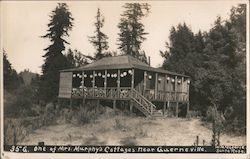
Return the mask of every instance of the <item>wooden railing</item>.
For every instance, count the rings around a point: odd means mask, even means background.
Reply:
[[[173,92],[162,91],[158,91],[156,95],[156,99],[155,96],[155,91],[153,90],[145,90],[144,95],[147,99],[151,100],[155,100],[170,101],[174,101],[185,102],[189,100],[188,97],[188,93],[184,92],[175,92],[171,91]]]
[[[99,88],[88,88],[84,87],[86,88],[80,89],[80,88],[72,90],[72,96],[76,98],[82,97],[89,98],[97,98],[116,99],[132,99],[133,103],[134,101],[134,106],[138,109],[146,116],[151,116],[156,107],[153,103],[149,102],[151,101],[145,97],[139,92],[134,89],[132,89],[129,87],[123,87],[118,89],[117,87],[107,87],[105,90],[103,87]]]
[[[131,87],[119,87],[121,88],[113,87],[107,87],[106,89],[103,87],[94,88],[92,87],[86,87],[84,88],[73,88],[72,91],[72,97],[77,98],[85,97],[92,98],[106,98],[115,99],[119,98],[124,99],[128,99],[132,97],[131,95],[133,91],[131,91]],[[184,92],[174,92],[158,91],[156,97],[155,95],[155,91],[153,90],[147,90],[142,94],[137,91],[137,92],[145,98],[150,101],[155,100],[168,101],[172,101],[185,102],[189,100],[188,93]]]
[[[109,98],[113,99],[120,98],[130,98],[131,96],[131,88],[129,87],[123,87],[119,89],[116,87],[107,87],[106,89],[103,87],[94,88],[90,87],[86,87],[84,88],[74,88],[72,91],[72,97],[76,97],[74,98],[80,97],[97,98]]]
[[[143,109],[141,111],[147,116],[152,115],[153,112],[156,108],[156,106],[152,103],[145,97],[140,93],[134,89],[132,89],[132,93],[131,96],[132,94],[131,98],[139,105],[137,105],[139,109]]]

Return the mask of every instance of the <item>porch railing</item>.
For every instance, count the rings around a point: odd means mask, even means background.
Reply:
[[[94,88],[90,87],[87,87],[83,88],[74,88],[72,91],[72,97],[78,98],[77,97],[99,98],[130,98],[131,96],[131,88],[129,87],[123,87],[119,89],[116,87],[107,87],[106,89],[103,87]]]
[[[106,89],[103,87],[95,87],[97,88],[90,87],[86,87],[84,88],[73,88],[72,91],[72,97],[77,98],[87,97],[88,98],[107,98],[114,99],[119,98],[124,99],[128,99],[133,97],[133,92],[131,91],[131,87],[119,87],[121,88],[113,87],[107,87]],[[172,101],[176,101],[183,102],[188,101],[188,93],[184,92],[173,92],[161,91],[157,91],[157,95],[155,97],[155,91],[153,90],[146,90],[142,93],[141,93],[143,97],[150,101],[153,100]],[[139,93],[141,92],[136,91]]]
[[[188,97],[188,93],[184,92],[164,91],[157,91],[156,93],[157,93],[155,97],[155,95],[155,91],[153,90],[145,90],[144,95],[144,96],[150,100],[154,100],[171,101],[175,101],[184,102],[189,100]]]

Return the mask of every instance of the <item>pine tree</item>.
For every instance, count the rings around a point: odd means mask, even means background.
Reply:
[[[100,10],[98,7],[96,18],[96,23],[94,24],[96,28],[95,33],[95,35],[91,37],[89,37],[89,41],[92,43],[96,50],[95,55],[95,59],[97,60],[103,58],[104,56],[108,56],[107,51],[108,47],[109,48],[107,40],[108,39],[107,35],[102,32],[101,29],[104,25],[104,20],[105,20],[103,16],[101,15]]]
[[[150,5],[146,3],[127,3],[123,6],[126,10],[121,15],[120,23],[118,25],[119,30],[120,28],[120,33],[118,33],[119,36],[118,41],[119,49],[121,50],[123,54],[128,54],[133,56],[137,58],[140,57],[141,44],[145,39],[146,41],[145,35],[149,33],[145,32],[144,26],[141,21],[143,17],[147,16],[150,10]]]
[[[192,73],[189,70],[190,67],[187,67],[186,59],[187,61],[187,56],[191,54],[194,50],[193,44],[194,40],[194,36],[193,33],[189,27],[184,23],[184,25],[180,24],[176,27],[178,28],[172,27],[170,31],[170,35],[169,40],[170,38],[170,43],[168,44],[169,43],[166,44],[167,50],[163,52],[162,50],[161,52],[162,56],[166,59],[165,60],[163,64],[163,68],[180,73],[181,73],[189,75]]]
[[[45,58],[45,62],[42,66],[42,72],[41,81],[39,89],[39,91],[41,99],[47,102],[51,101],[51,100],[55,99],[58,94],[59,80],[59,70],[63,69],[67,67],[67,61],[66,57],[62,53],[65,49],[65,44],[70,44],[64,39],[62,38],[65,36],[69,36],[68,32],[72,29],[73,24],[72,23],[73,19],[70,12],[69,12],[67,4],[63,3],[59,3],[57,7],[53,10],[51,15],[50,16],[51,19],[49,25],[48,23],[48,28],[50,28],[46,31],[49,32],[45,35],[41,37],[44,38],[49,38],[52,44],[48,47],[45,49],[46,53],[43,57]]]

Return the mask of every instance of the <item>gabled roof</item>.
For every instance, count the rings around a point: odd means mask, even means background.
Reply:
[[[161,73],[168,74],[177,75],[187,77],[189,76],[179,74],[165,70],[158,68],[156,68],[152,67],[145,63],[135,58],[130,55],[118,55],[120,56],[105,57],[99,60],[93,62],[89,64],[76,68],[61,70],[61,72],[83,71],[86,70],[95,70],[114,69],[127,69],[134,68],[144,70]]]

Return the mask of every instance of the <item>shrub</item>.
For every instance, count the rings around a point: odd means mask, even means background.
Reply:
[[[224,129],[224,125],[223,125],[225,121],[224,116],[218,111],[216,106],[210,106],[207,111],[206,114],[206,119],[208,122],[212,122],[212,132],[213,132],[212,136],[211,145],[214,146],[219,146],[220,144],[220,137],[221,133],[223,130]]]
[[[37,111],[33,109],[34,91],[32,87],[30,86],[21,85],[15,92],[16,93],[9,93],[5,92],[4,99],[4,112],[5,116],[17,118],[19,117],[32,116],[36,116],[38,115]]]

